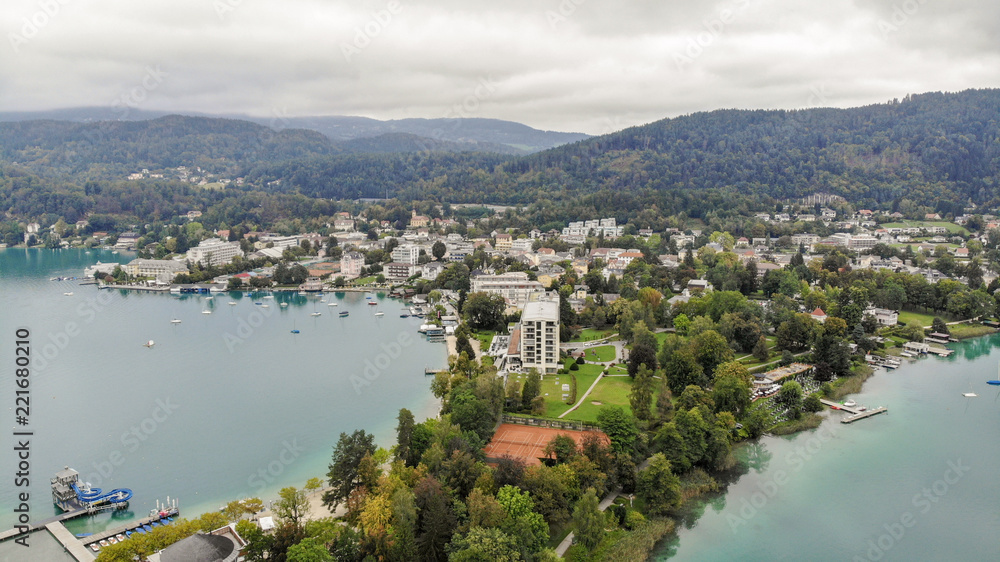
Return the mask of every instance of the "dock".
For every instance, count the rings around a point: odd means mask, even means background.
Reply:
[[[826,399],[820,399],[821,403],[835,410],[844,411],[851,415],[841,419],[841,423],[852,423],[856,421],[880,414],[888,412],[888,408],[884,406],[869,410],[865,409],[863,410],[857,407],[851,407]]]
[[[954,350],[940,347],[929,346],[927,352],[932,353],[942,357],[947,357],[954,353]]]
[[[72,535],[60,521],[54,521],[44,526],[63,546],[69,554],[79,562],[90,562],[96,559],[93,555],[77,538]]]

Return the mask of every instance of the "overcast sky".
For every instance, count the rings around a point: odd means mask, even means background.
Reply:
[[[6,41],[0,47],[0,110],[30,110],[90,106],[266,115],[358,115],[382,119],[413,117],[485,117],[513,120],[544,129],[599,134],[668,117],[717,108],[766,108],[845,107],[882,102],[911,93],[1000,87],[1000,4],[994,0],[736,0],[714,3],[691,0],[391,0],[4,0],[0,23]]]

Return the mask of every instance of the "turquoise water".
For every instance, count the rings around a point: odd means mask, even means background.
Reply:
[[[380,307],[368,306],[364,293],[341,293],[324,297],[340,306],[330,307],[318,297],[285,294],[271,299],[224,293],[208,300],[200,296],[104,291],[72,281],[49,281],[54,276],[81,276],[84,267],[97,261],[128,261],[132,257],[103,251],[0,249],[0,395],[4,404],[4,426],[14,427],[13,343],[17,327],[30,328],[34,366],[31,382],[31,514],[34,521],[56,513],[50,501],[49,478],[66,464],[78,470],[83,478],[106,490],[124,486],[136,492],[128,513],[79,519],[66,524],[72,533],[95,532],[123,522],[122,517],[144,517],[158,499],[179,498],[183,516],[194,516],[240,497],[275,498],[281,486],[302,486],[309,477],[324,476],[339,433],[365,429],[385,445],[392,445],[398,409],[408,407],[419,420],[437,413],[424,368],[446,366],[445,344],[427,342],[415,331],[421,320],[398,318],[403,303],[376,294]],[[15,457],[7,430],[0,458],[0,528],[13,527]],[[339,311],[350,311],[350,317],[338,318]]]
[[[725,491],[688,509],[678,534],[659,545],[653,559],[712,561],[745,560],[996,560],[1000,555],[1000,405],[997,388],[986,385],[985,380],[996,378],[1000,356],[1000,335],[950,345],[958,352],[949,358],[926,357],[894,371],[878,371],[853,398],[862,405],[890,407],[888,413],[847,425],[839,423],[840,413],[832,413],[819,429],[785,438],[767,437],[738,451],[742,466]],[[962,397],[963,392],[979,393],[977,398]]]

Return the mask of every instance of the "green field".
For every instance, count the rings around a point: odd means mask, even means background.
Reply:
[[[596,422],[598,413],[603,405],[619,405],[630,411],[629,396],[632,386],[633,378],[625,376],[603,377],[591,393],[577,409],[566,415],[564,419],[592,422]]]
[[[544,375],[542,379],[541,394],[545,399],[546,410],[544,416],[548,418],[556,418],[572,406],[562,401],[562,384],[571,384],[571,375]],[[573,372],[577,375],[578,391],[577,398],[583,395],[601,372],[600,365],[582,365],[580,370]],[[511,380],[517,380],[523,384],[523,375],[519,380],[515,375]]]
[[[608,362],[616,360],[616,353],[615,346],[611,345],[605,345],[592,348],[584,348],[586,362],[587,361],[602,362]]]
[[[908,311],[899,311],[898,322],[902,324],[908,324],[913,321],[917,321],[920,325],[925,327],[930,326],[935,316],[932,314],[920,313]]]
[[[572,342],[583,342],[606,338],[616,332],[612,329],[597,330],[590,328],[586,329],[582,330],[580,334],[569,341]]]
[[[935,227],[942,227],[946,228],[949,234],[969,235],[969,231],[963,226],[945,221],[904,221],[900,222],[889,223],[878,225],[882,228],[922,228],[934,226]]]
[[[485,331],[479,331],[474,334],[475,338],[480,341],[480,350],[485,353],[489,348],[493,338],[497,333],[494,331],[483,330]]]

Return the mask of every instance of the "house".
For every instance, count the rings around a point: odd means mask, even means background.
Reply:
[[[821,308],[817,307],[810,315],[812,318],[820,323],[824,323],[828,316]]]
[[[713,286],[707,280],[697,279],[692,279],[688,281],[687,290],[691,292],[691,293],[713,291]]]
[[[507,252],[511,250],[513,239],[511,235],[503,233],[498,233],[495,238],[495,247],[497,251],[503,252]]]
[[[443,272],[446,267],[444,263],[433,261],[434,262],[429,262],[423,265],[420,270],[422,278],[430,280],[434,280]]]
[[[940,214],[936,213],[926,213],[925,216],[924,220],[930,221],[932,220],[937,221],[941,220],[941,218]]]
[[[865,312],[866,315],[870,315],[876,318],[880,325],[885,326],[895,326],[898,322],[898,312],[883,308],[869,307]]]
[[[365,256],[358,252],[348,252],[343,255],[341,261],[341,274],[347,279],[353,279],[360,276],[365,263]]]

